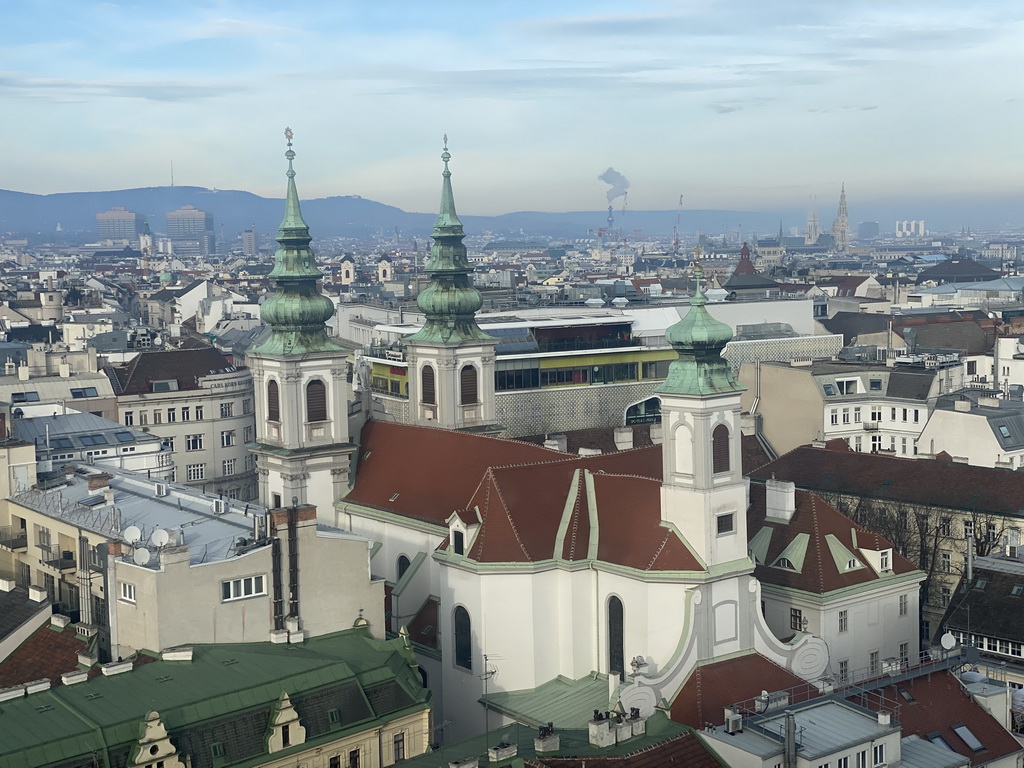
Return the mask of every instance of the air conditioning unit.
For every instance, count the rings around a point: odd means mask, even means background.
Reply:
[[[168,494],[168,486],[164,483],[157,483],[155,486],[155,495],[158,497],[166,497]]]
[[[214,513],[219,515],[228,512],[228,502],[223,499],[216,499],[214,502]]]
[[[725,732],[729,735],[742,732],[743,728],[743,717],[739,714],[732,714],[727,716],[725,726]]]

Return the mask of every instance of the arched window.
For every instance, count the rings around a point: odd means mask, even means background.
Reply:
[[[421,401],[426,404],[436,404],[435,379],[434,370],[430,365],[425,365],[421,371]]]
[[[456,606],[453,616],[454,634],[454,643],[455,665],[468,670],[472,670],[472,648],[471,625],[470,617],[467,610],[461,606]]]
[[[322,380],[316,379],[308,383],[306,389],[306,419],[310,422],[326,421],[328,417],[327,414],[327,392],[325,384]]]
[[[351,277],[351,272],[347,267],[344,271],[344,279],[350,279]]]
[[[460,374],[461,404],[466,405],[474,404],[478,402],[478,388],[477,383],[478,379],[476,367],[469,365],[465,365],[461,370]]]
[[[278,385],[275,380],[270,380],[267,385],[267,418],[271,421],[280,421],[280,402]]]
[[[624,640],[623,617],[623,604],[617,596],[611,596],[608,602],[608,637],[609,659],[609,674],[618,673],[621,677],[624,673]]]
[[[397,577],[399,581],[402,578],[410,566],[410,561],[408,557],[404,555],[398,557],[397,566]]]
[[[721,473],[730,471],[730,447],[729,443],[730,439],[729,430],[726,425],[720,424],[713,430],[712,437],[712,454],[713,474]]]

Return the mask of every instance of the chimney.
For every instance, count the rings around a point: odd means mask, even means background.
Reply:
[[[554,435],[551,435],[545,440],[544,447],[561,452],[567,452],[567,436],[563,434],[558,434]]]
[[[88,486],[89,492],[105,489],[109,486],[111,475],[107,473],[97,473],[99,474],[90,475],[87,480]]]
[[[61,362],[58,367],[59,371],[59,378],[69,378],[71,374],[71,370],[70,365],[66,362]]]
[[[18,367],[18,377],[20,381],[28,381],[30,377],[29,376],[29,369],[26,363],[24,363]]]
[[[660,445],[663,441],[663,427],[661,423],[652,423],[650,426],[650,438],[653,445]]]
[[[632,426],[624,426],[615,428],[613,434],[614,443],[617,450],[621,451],[630,450],[634,447],[634,439]]]
[[[970,412],[972,405],[972,400],[959,400],[954,402],[954,410],[957,412]]]
[[[788,523],[795,513],[795,483],[777,480],[773,478],[766,481],[766,517],[776,519]]]

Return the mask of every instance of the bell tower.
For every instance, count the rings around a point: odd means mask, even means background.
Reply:
[[[275,291],[262,305],[261,318],[271,329],[264,341],[247,354],[247,363],[253,373],[257,419],[256,442],[249,447],[257,459],[261,503],[269,507],[315,504],[319,519],[333,521],[333,502],[347,493],[350,457],[354,447],[349,440],[347,364],[348,351],[328,336],[325,324],[335,312],[333,303],[319,292],[320,272],[315,263],[308,226],[302,218],[293,169],[292,131],[285,131],[288,149],[285,154],[288,161],[285,215],[278,233],[274,267],[269,276],[275,283]]]
[[[679,356],[670,364],[667,378],[654,392],[660,396],[664,438],[663,447],[662,520],[675,525],[709,569],[738,561],[737,568],[748,568],[746,523],[747,489],[742,473],[740,441],[740,395],[745,389],[734,380],[729,363],[720,356],[732,333],[728,326],[714,319],[707,310],[701,281],[702,270],[698,260],[693,271],[698,284],[687,315],[667,330],[666,337]]]
[[[426,270],[432,281],[417,297],[417,304],[427,318],[424,327],[404,340],[407,346],[411,420],[415,423],[430,424],[451,429],[466,429],[488,433],[498,433],[503,429],[495,424],[495,347],[498,341],[482,331],[475,321],[475,314],[482,305],[480,293],[472,284],[472,270],[463,241],[465,233],[456,212],[449,168],[450,157],[445,136],[441,158],[444,164],[440,211],[432,231],[432,245]]]

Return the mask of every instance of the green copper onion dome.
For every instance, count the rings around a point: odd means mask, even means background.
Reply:
[[[295,156],[291,142],[292,134],[289,128],[285,133],[289,145],[285,155],[288,161],[288,179],[284,218],[279,228],[274,268],[268,276],[275,281],[275,292],[262,304],[261,320],[272,328],[270,336],[253,351],[260,354],[293,355],[327,351],[341,353],[345,351],[327,335],[325,324],[334,314],[334,304],[318,291],[318,282],[322,276],[316,265],[307,224],[303,221],[294,177],[293,160]]]
[[[666,331],[666,339],[676,350],[679,359],[671,362],[666,380],[655,389],[656,393],[702,396],[742,391],[743,387],[738,384],[733,377],[730,363],[721,356],[725,346],[732,339],[732,332],[729,326],[713,318],[706,308],[707,300],[701,286],[702,270],[698,260],[694,269],[696,288],[688,313]]]
[[[464,240],[465,232],[456,212],[448,164],[450,159],[445,135],[445,145],[441,158],[444,164],[440,211],[432,231],[433,242],[425,271],[431,276],[431,283],[417,296],[417,304],[427,318],[423,328],[405,340],[411,342],[456,344],[466,341],[491,339],[476,325],[475,314],[482,306],[481,294],[473,287],[471,278],[472,268],[468,261]]]

